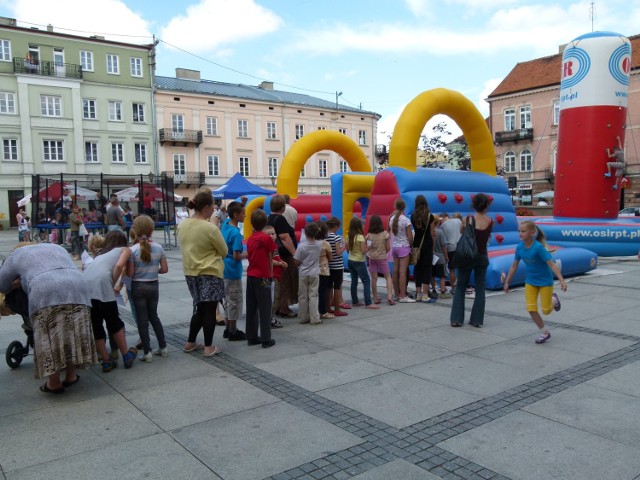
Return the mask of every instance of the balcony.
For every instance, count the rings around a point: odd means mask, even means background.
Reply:
[[[495,137],[495,141],[500,144],[506,142],[516,142],[520,140],[529,140],[533,139],[533,128],[522,128],[520,129],[512,130],[510,131],[496,132]]]
[[[81,65],[61,63],[56,63],[49,61],[38,60],[30,61],[23,58],[16,57],[13,59],[14,73],[61,78],[83,79],[83,74]]]
[[[199,187],[205,184],[205,172],[188,172],[180,174],[174,173],[176,172],[166,171],[161,173],[169,178],[173,178],[173,182],[175,187],[184,187],[188,188],[192,186],[196,186]]]
[[[161,145],[167,142],[171,142],[174,146],[181,143],[185,146],[189,144],[200,145],[203,141],[203,135],[201,130],[176,130],[167,128],[159,129],[159,141]]]

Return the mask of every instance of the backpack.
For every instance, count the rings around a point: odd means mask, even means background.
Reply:
[[[467,223],[457,245],[454,258],[455,267],[460,268],[473,268],[477,263],[479,256],[476,240],[475,231],[475,219],[472,215],[467,218]]]

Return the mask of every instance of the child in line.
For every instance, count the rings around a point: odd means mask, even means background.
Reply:
[[[272,278],[272,284],[271,288],[272,292],[271,296],[272,302],[275,297],[275,289],[282,277],[283,268],[285,270],[289,265],[281,259],[276,243],[276,248],[273,253],[273,258],[272,263],[273,267]],[[274,226],[268,225],[264,227],[263,232],[270,236],[275,244],[277,237]],[[278,320],[272,317],[271,324],[271,328],[282,328],[283,324]],[[272,307],[273,309],[273,302]]]
[[[352,308],[344,302],[342,295],[342,287],[344,272],[344,263],[343,259],[344,243],[342,238],[337,232],[341,225],[341,221],[336,217],[332,217],[327,223],[328,232],[327,240],[332,249],[332,259],[329,264],[330,271],[329,300],[329,305],[334,307],[333,313],[335,317],[347,316],[348,314],[341,310]]]
[[[29,216],[25,215],[22,218],[18,227],[19,233],[19,237],[21,237],[21,242],[31,242],[31,234],[30,230],[31,224]]]
[[[559,311],[561,307],[557,294],[553,293],[553,273],[558,278],[563,292],[567,291],[567,286],[558,267],[553,260],[550,251],[548,250],[544,234],[533,221],[522,221],[519,226],[519,236],[521,240],[516,248],[515,257],[504,283],[504,290],[508,294],[509,282],[515,273],[520,261],[524,261],[526,266],[525,297],[527,309],[532,319],[540,330],[540,336],[535,340],[535,344],[541,344],[550,339],[551,335],[538,311],[538,296],[540,296],[542,311],[545,315],[550,314],[552,310]]]
[[[451,295],[446,292],[446,273],[445,268],[448,263],[448,256],[446,240],[440,221],[436,221],[435,236],[433,246],[433,255],[438,257],[436,263],[432,265],[432,272],[431,285],[433,292],[433,297],[429,299],[426,303],[433,303],[436,299],[440,298],[442,299],[451,298]],[[436,286],[436,278],[438,278],[440,285],[438,294]]]
[[[321,245],[321,250],[319,262],[320,270],[318,294],[318,308],[321,319],[330,319],[335,318],[334,314],[329,311],[329,303],[330,273],[329,262],[333,259],[331,246],[326,240],[328,232],[327,226],[325,222],[320,220],[317,223],[319,230],[317,238]]]
[[[388,261],[388,253],[390,250],[390,237],[388,232],[384,230],[382,220],[379,215],[372,215],[369,224],[369,231],[366,237],[368,251],[367,255],[369,262],[369,270],[371,277],[371,287],[374,303],[381,304],[377,289],[377,282],[378,274],[383,274],[386,281],[387,293],[387,303],[390,305],[395,305],[393,298],[393,286]]]
[[[353,217],[350,221],[347,248],[349,253],[348,258],[348,268],[351,275],[351,292],[352,306],[358,307],[363,306],[369,309],[379,309],[380,307],[372,304],[371,295],[371,284],[365,261],[365,256],[368,251],[368,249],[364,234],[362,222],[359,218]],[[359,278],[363,284],[364,297],[365,303],[359,303],[357,290]]]
[[[224,305],[226,328],[222,336],[230,341],[242,341],[247,339],[244,332],[236,328],[237,320],[241,317],[243,300],[242,275],[243,271],[242,260],[248,257],[243,250],[243,237],[237,224],[243,222],[245,217],[245,209],[240,202],[234,201],[227,206],[228,219],[222,223],[221,232],[227,246],[228,252],[224,260],[224,274],[225,294]]]
[[[246,305],[246,330],[247,344],[251,346],[261,344],[264,349],[274,346],[276,342],[271,338],[272,298],[271,286],[273,275],[273,252],[278,249],[273,239],[262,231],[267,224],[267,215],[263,210],[257,209],[252,214],[250,220],[254,231],[247,241],[247,252],[249,263],[247,270]],[[258,326],[260,331],[260,336],[258,336]]]
[[[319,259],[322,247],[320,242],[316,241],[319,230],[318,224],[310,222],[305,225],[304,231],[306,239],[304,243],[299,244],[294,255],[294,261],[299,268],[299,291],[298,295],[299,311],[299,322],[302,324],[310,323],[314,325],[322,323],[319,313],[318,304],[318,295],[320,268],[319,263]]]
[[[115,284],[120,278],[127,265],[130,253],[125,235],[122,231],[114,230],[106,235],[104,248],[98,256],[87,267],[83,274],[84,278],[90,289],[91,303],[91,317],[97,352],[102,359],[102,372],[109,372],[118,365],[112,361],[106,347],[106,336],[103,324],[104,320],[108,331],[113,337],[122,355],[125,369],[131,368],[137,356],[137,349],[132,347],[128,349],[125,335],[124,324],[120,318],[115,296]]]
[[[392,251],[393,257],[393,281],[394,291],[400,303],[414,303],[417,301],[407,296],[408,270],[411,248],[413,244],[413,233],[411,227],[411,221],[405,216],[404,211],[406,207],[405,201],[401,198],[397,198],[394,203],[395,210],[393,214],[389,219],[389,230],[393,235]]]
[[[169,355],[163,327],[157,313],[157,309],[159,298],[159,291],[158,274],[168,273],[168,267],[165,253],[161,245],[151,240],[155,224],[152,218],[146,215],[140,215],[134,220],[133,225],[139,243],[131,247],[131,253],[128,261],[126,275],[131,278],[131,300],[135,306],[136,316],[136,321],[144,353],[143,359],[147,363],[151,363],[153,358],[149,334],[149,323],[152,327],[158,342],[158,348],[154,353],[165,358]],[[123,283],[119,282],[120,289]]]

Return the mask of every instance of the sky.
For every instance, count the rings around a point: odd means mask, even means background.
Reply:
[[[175,76],[175,68],[187,68],[201,71],[201,79],[256,85],[264,80],[273,81],[275,89],[303,93],[334,101],[338,91],[340,104],[375,112],[382,116],[378,126],[378,143],[387,143],[397,119],[408,102],[421,93],[434,88],[443,87],[459,91],[472,101],[485,117],[489,112],[486,98],[517,63],[556,54],[560,45],[593,30],[614,31],[628,36],[640,33],[640,3],[626,0],[586,1],[537,0],[160,0],[0,0],[0,16],[16,18],[20,26],[45,28],[50,23],[56,31],[80,35],[103,35],[109,39],[133,43],[151,43],[157,39],[157,76]],[[454,137],[461,133],[452,119],[434,117],[426,126],[427,133],[436,122],[446,120]]]

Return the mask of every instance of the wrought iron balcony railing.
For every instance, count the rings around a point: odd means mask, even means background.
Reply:
[[[174,144],[179,143],[200,145],[203,141],[203,135],[201,130],[176,130],[168,128],[159,129],[159,142],[162,144],[166,142],[173,142]]]
[[[181,185],[189,187],[189,186],[194,185],[201,186],[205,184],[205,172],[188,172],[180,174],[170,171],[166,171],[161,173],[169,178],[173,178],[173,182],[175,186]]]
[[[497,143],[510,142],[516,142],[520,140],[528,140],[533,139],[533,128],[523,128],[509,131],[496,132],[495,136],[495,140]]]
[[[83,73],[81,65],[62,63],[55,63],[50,61],[38,60],[37,61],[24,58],[15,57],[13,60],[14,69],[14,73],[18,73],[45,76],[63,78],[83,79]]]

